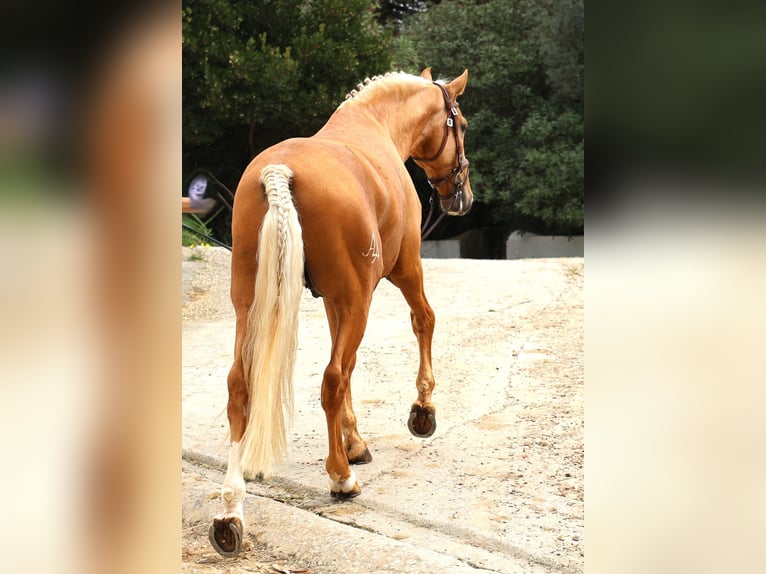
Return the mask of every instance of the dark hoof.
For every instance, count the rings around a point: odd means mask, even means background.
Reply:
[[[435,414],[424,409],[418,408],[412,410],[408,422],[408,428],[413,436],[420,438],[427,438],[433,435],[436,429]]]
[[[361,494],[361,489],[356,489],[351,491],[347,493],[330,491],[331,497],[339,501],[343,501],[351,499],[356,497]]]
[[[214,549],[220,554],[225,557],[232,557],[236,556],[241,552],[242,546],[242,529],[240,520],[235,517],[229,517],[225,518],[215,519],[210,527],[209,532],[209,540]]]
[[[348,461],[350,464],[359,465],[370,463],[372,460],[372,455],[366,447],[364,451],[359,456],[352,457],[348,456]]]

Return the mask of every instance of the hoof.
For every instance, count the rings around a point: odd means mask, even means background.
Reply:
[[[356,497],[361,494],[361,489],[356,485],[355,489],[349,492],[338,492],[330,491],[330,496],[335,499],[339,501],[343,501],[351,499]]]
[[[435,414],[422,408],[413,408],[408,421],[408,428],[413,436],[420,438],[427,438],[433,435],[436,429]]]
[[[365,448],[363,452],[359,455],[352,457],[349,454],[348,459],[349,464],[360,465],[370,463],[372,460],[372,456],[368,448]]]
[[[353,470],[351,470],[349,477],[342,481],[330,481],[330,493],[331,497],[341,500],[346,500],[358,496],[361,492],[361,487]]]
[[[225,557],[233,557],[238,555],[242,549],[242,530],[241,521],[235,517],[215,518],[209,530],[209,540],[214,549],[220,554]]]

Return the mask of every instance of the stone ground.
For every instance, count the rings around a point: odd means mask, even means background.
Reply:
[[[365,337],[351,382],[360,431],[375,458],[369,465],[355,467],[362,484],[362,496],[340,504],[329,497],[323,465],[326,454],[326,425],[319,401],[320,379],[329,357],[329,335],[321,301],[304,292],[295,383],[295,415],[290,436],[290,457],[268,482],[249,481],[245,508],[247,527],[244,554],[232,560],[219,557],[206,540],[210,520],[223,506],[218,496],[227,454],[226,379],[233,348],[234,320],[228,295],[229,252],[221,248],[184,248],[183,371],[183,571],[216,574],[228,572],[362,573],[381,572],[583,572],[584,563],[583,422],[584,418],[583,299],[584,259],[491,260],[427,259],[423,261],[427,295],[437,317],[433,356],[438,429],[429,440],[414,439],[405,424],[414,397],[418,350],[409,322],[409,310],[397,289],[383,280],[375,294]]]

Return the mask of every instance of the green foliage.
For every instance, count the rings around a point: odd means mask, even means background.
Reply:
[[[351,88],[364,78],[396,68],[415,73],[431,65],[435,74],[459,75],[465,67],[470,70],[469,86],[460,103],[470,122],[465,148],[471,161],[471,181],[477,199],[489,206],[494,222],[508,229],[563,233],[583,232],[583,112],[584,29],[583,0],[443,0],[439,3],[417,0],[255,0],[245,3],[222,0],[183,0],[183,126],[184,174],[207,168],[233,189],[249,159],[265,148],[289,137],[310,135],[320,128]],[[226,242],[229,238],[229,222],[226,212],[208,223],[209,230]]]
[[[410,14],[424,12],[428,9],[427,3],[423,0],[380,0],[377,4],[377,10],[376,14],[379,22],[384,25],[401,26],[404,17]]]
[[[390,70],[391,39],[374,20],[369,0],[256,0],[245,3],[232,3],[225,0],[183,0],[183,126],[185,173],[202,166],[211,169],[233,187],[239,174],[250,159],[263,149],[288,137],[312,135],[325,122],[350,89],[366,76]]]
[[[550,233],[582,233],[584,205],[583,161],[584,155],[583,113],[584,25],[582,0],[494,0],[478,2],[446,0],[406,20],[396,41],[395,66],[414,73],[431,65],[435,74],[459,74],[465,68],[469,69],[469,86],[460,104],[470,123],[466,138],[466,150],[471,162],[471,182],[477,199],[491,205],[492,216],[496,223],[508,228]]]
[[[182,218],[183,223],[192,229],[182,228],[182,246],[209,245],[202,235],[213,236],[213,231],[208,225],[210,220],[204,221],[195,214],[184,214]],[[202,234],[195,233],[195,231]]]

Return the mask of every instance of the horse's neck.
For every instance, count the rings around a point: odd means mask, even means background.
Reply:
[[[381,103],[365,103],[361,105],[345,106],[336,111],[327,123],[318,134],[340,140],[346,140],[363,143],[365,147],[392,143],[403,162],[410,156],[415,139],[421,132],[420,128],[426,119],[414,116],[403,109],[404,104],[397,106]]]

